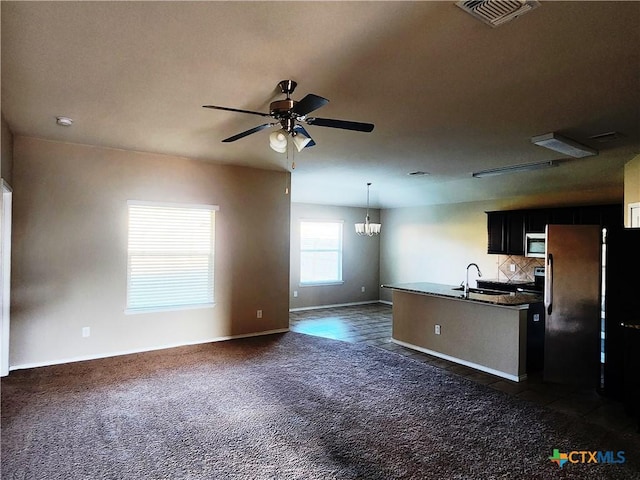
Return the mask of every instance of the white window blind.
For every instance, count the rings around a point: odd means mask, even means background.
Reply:
[[[343,226],[342,222],[301,221],[300,226],[301,253],[300,270],[300,284],[322,284],[342,282],[342,236]]]
[[[127,311],[131,312],[172,309],[211,305],[214,301],[214,239],[216,206],[198,205],[175,205],[135,202],[129,201]]]

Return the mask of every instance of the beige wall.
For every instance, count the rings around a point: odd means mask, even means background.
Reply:
[[[638,155],[626,164],[625,163],[624,176],[624,199],[625,221],[625,225],[630,225],[628,206],[630,204],[640,202],[640,155]]]
[[[301,204],[294,203],[291,207],[291,244],[290,305],[292,309],[319,306],[375,301],[379,300],[379,277],[380,237],[359,237],[355,232],[354,224],[363,222],[366,214],[366,209],[362,208]],[[343,277],[344,283],[339,285],[300,286],[300,220],[318,220],[343,221]],[[379,210],[370,209],[371,222],[377,222],[379,218]],[[384,235],[385,224],[381,228]],[[361,292],[364,285],[366,292]],[[298,296],[293,296],[297,290]]]
[[[3,116],[0,116],[1,130],[0,166],[0,177],[3,179],[10,185],[12,184],[13,170],[13,137],[8,125]]]
[[[14,140],[14,222],[13,227],[11,367],[53,363],[183,344],[204,342],[222,337],[288,328],[289,243],[290,197],[284,193],[288,173],[217,165],[183,158],[59,143],[18,136]],[[127,202],[131,200],[215,204],[221,208],[216,214],[215,307],[210,308],[126,315],[127,221]],[[86,326],[91,327],[91,337],[82,338],[81,329]],[[263,310],[263,319],[256,319],[257,309]]]
[[[382,284],[421,281],[457,285],[465,279],[465,268],[469,263],[476,262],[486,278],[497,278],[497,257],[486,254],[487,244],[486,208],[489,204],[474,203],[392,209],[382,211],[381,219],[385,233],[381,240],[381,256],[380,279]],[[391,302],[391,291],[381,288],[380,298]],[[475,280],[475,272],[469,279]]]

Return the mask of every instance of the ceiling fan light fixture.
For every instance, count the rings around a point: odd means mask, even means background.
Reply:
[[[311,138],[307,137],[307,136],[300,132],[294,132],[292,135],[292,140],[298,152],[300,152],[311,142]]]
[[[284,129],[280,129],[270,134],[269,139],[270,143],[270,147],[275,151],[279,153],[286,153],[287,145],[287,133]]]

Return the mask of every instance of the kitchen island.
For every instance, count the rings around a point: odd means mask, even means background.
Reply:
[[[526,379],[527,325],[528,311],[531,305],[538,304],[543,300],[539,294],[516,292],[508,293],[474,289],[466,297],[460,287],[423,282],[381,285],[393,290],[393,319],[392,342],[514,381]]]

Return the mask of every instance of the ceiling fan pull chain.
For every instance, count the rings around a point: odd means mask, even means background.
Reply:
[[[287,172],[291,174],[291,171],[295,169],[295,160],[291,161],[289,152],[291,151],[293,156],[294,152],[289,148],[290,143],[287,137],[286,160],[286,164]],[[291,175],[288,175],[287,178],[285,188],[285,195],[289,195],[290,191]]]

